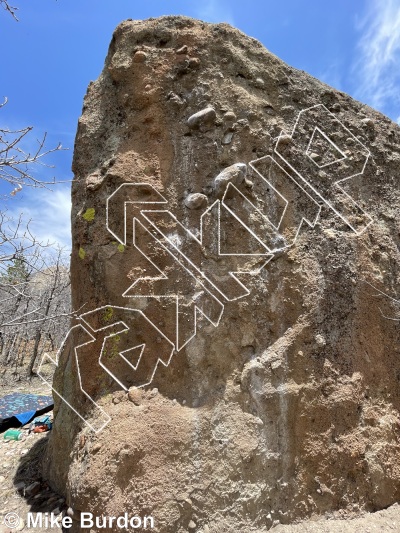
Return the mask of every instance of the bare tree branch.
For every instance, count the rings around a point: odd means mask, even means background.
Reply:
[[[15,373],[21,365],[30,377],[35,374],[34,369],[41,354],[45,351],[53,351],[54,347],[60,344],[70,326],[71,318],[76,317],[81,311],[71,310],[69,260],[69,253],[61,248],[57,249],[36,245],[33,250],[29,249],[30,255],[19,254],[12,260],[0,261],[0,293],[0,360],[2,364],[15,366]],[[22,362],[28,357],[28,366]]]
[[[17,187],[10,193],[14,195],[18,192],[25,186],[45,188],[52,184],[56,183],[55,178],[51,181],[46,181],[36,178],[33,173],[33,167],[40,166],[50,168],[55,166],[45,163],[43,159],[50,154],[64,149],[60,143],[55,147],[48,149],[46,147],[47,132],[42,138],[36,140],[36,148],[32,151],[28,151],[22,147],[32,129],[31,125],[24,128],[14,130],[6,128],[0,128],[0,179],[1,179]],[[7,104],[7,98],[0,106],[0,109]]]
[[[20,322],[16,322],[12,321],[9,323],[2,324],[2,327],[20,326],[23,325],[43,323],[62,318],[70,318],[74,316],[77,316],[76,312],[60,313],[55,315],[49,316],[42,316],[41,318],[32,320],[25,320],[28,315],[33,313],[33,311],[25,315],[17,318],[22,320]]]
[[[29,358],[27,370],[29,376],[33,376],[37,359],[46,351],[53,351],[63,338],[70,324],[71,317],[76,315],[71,309],[69,264],[69,258],[60,247],[55,253],[49,242],[44,244],[37,239],[30,229],[30,221],[26,222],[21,215],[14,219],[1,209],[0,214],[0,364],[15,366],[14,373],[18,375],[18,367],[24,367],[24,359]],[[12,185],[13,189],[9,195],[14,196],[25,187],[46,188],[58,182],[55,178],[49,180],[46,175],[40,177],[36,170],[44,167],[53,168],[48,162],[47,156],[63,149],[60,143],[51,149],[46,146],[47,134],[38,139],[32,139],[32,126],[19,129],[8,128],[4,123],[0,127],[0,179]],[[17,21],[17,7],[10,5],[9,0],[0,0],[0,6]],[[7,97],[0,104],[0,111],[7,103]]]
[[[18,21],[18,19],[16,15],[16,11],[18,11],[18,8],[10,5],[8,1],[9,0],[0,0],[0,6],[4,8],[8,13],[10,13],[13,18],[17,21]]]
[[[40,270],[43,266],[44,256],[40,253],[40,249],[49,248],[50,242],[44,243],[39,241],[32,233],[30,229],[30,221],[24,222],[22,214],[20,214],[17,220],[13,219],[5,212],[0,212],[0,275],[8,266],[10,261],[14,261],[18,258],[22,261],[29,263],[29,270]]]

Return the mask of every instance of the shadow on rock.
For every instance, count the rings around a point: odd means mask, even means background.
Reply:
[[[27,454],[20,458],[20,462],[13,481],[16,489],[25,500],[30,507],[30,512],[52,513],[56,516],[66,509],[65,500],[51,489],[48,483],[42,477],[42,462],[48,442],[48,434],[34,444]]]

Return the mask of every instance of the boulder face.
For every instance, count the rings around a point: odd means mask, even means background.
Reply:
[[[65,496],[76,517],[83,511],[101,515],[154,516],[155,530],[163,533],[240,531],[263,532],[278,524],[337,511],[372,511],[388,506],[400,498],[399,339],[398,310],[400,127],[377,112],[279,60],[255,40],[226,24],[209,24],[183,17],[172,16],[142,21],[127,20],[116,28],[101,76],[89,86],[78,128],[74,155],[72,283],[73,306],[78,316],[60,353],[54,384],[57,413],[43,468],[52,485]]]

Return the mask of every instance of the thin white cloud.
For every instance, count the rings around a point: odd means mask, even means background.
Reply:
[[[199,2],[196,6],[196,17],[207,22],[218,23],[222,22],[226,22],[232,25],[235,25],[232,11],[230,7],[224,2],[220,0],[205,0]]]
[[[381,1],[372,0],[368,5],[367,13],[357,28],[362,34],[358,44],[358,57],[353,69],[358,85],[357,96],[369,104],[389,114],[400,106],[400,4],[398,0],[389,0]]]
[[[65,186],[58,185],[54,185],[54,190],[50,191],[45,189],[36,189],[27,191],[21,201],[16,202],[10,201],[7,202],[7,214],[17,220],[21,213],[25,224],[30,220],[29,226],[30,230],[37,240],[45,243],[47,242],[69,248],[71,247],[71,230],[70,217],[71,207],[70,188]]]

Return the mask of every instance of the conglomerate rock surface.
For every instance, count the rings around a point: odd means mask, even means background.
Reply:
[[[263,532],[275,525],[342,510],[351,512],[379,510],[400,498],[399,339],[397,292],[399,285],[399,208],[400,128],[381,114],[280,61],[258,42],[226,24],[208,24],[187,18],[170,16],[142,21],[125,20],[115,31],[101,76],[89,86],[78,128],[74,157],[72,282],[73,306],[81,315],[60,354],[54,387],[71,405],[56,397],[56,418],[44,467],[50,481],[67,499],[76,519],[83,510],[99,515],[154,516],[155,530],[163,533],[200,532]]]

